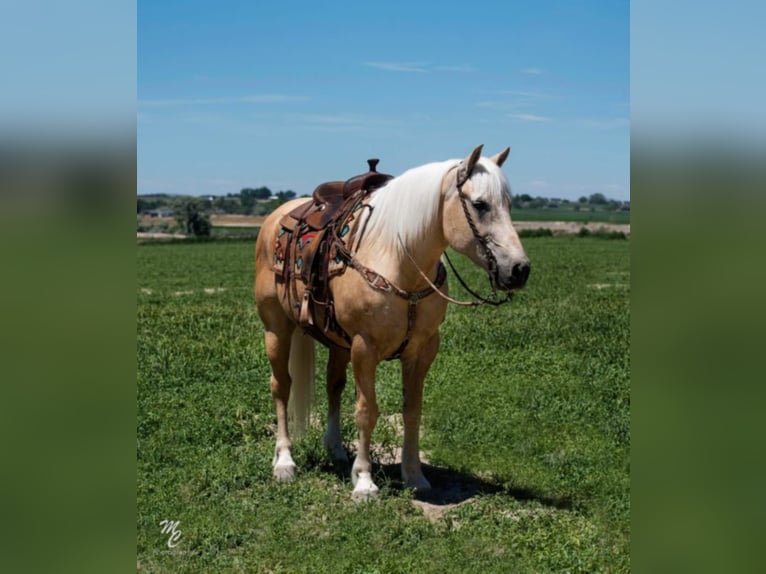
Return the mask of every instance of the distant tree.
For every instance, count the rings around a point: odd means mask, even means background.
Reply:
[[[588,202],[588,198],[585,196],[581,196],[578,200],[579,203],[584,204]]]
[[[532,201],[533,198],[529,195],[525,193],[526,194],[521,194],[519,198],[521,202],[525,202],[524,203]]]
[[[267,187],[263,186],[255,189],[253,191],[255,198],[261,200],[271,198],[272,194],[271,190]]]
[[[209,236],[211,231],[211,223],[207,212],[210,202],[206,200],[202,200],[198,198],[184,198],[176,212],[176,219],[179,225],[186,233],[199,237]]]
[[[295,192],[289,190],[287,191],[280,191],[275,195],[280,205],[292,199],[296,196]]]
[[[166,206],[168,205],[168,201],[163,197],[145,197],[137,196],[137,213],[147,212],[151,210]]]
[[[602,205],[607,203],[606,197],[601,193],[594,193],[589,196],[588,200],[590,204],[597,205]]]
[[[269,199],[272,195],[271,190],[267,187],[261,187],[257,188],[243,188],[240,192],[241,213],[250,214],[254,212],[254,207],[257,201]]]
[[[231,194],[225,197],[215,197],[212,203],[212,206],[215,211],[226,213],[236,213],[240,212],[241,205],[237,198],[240,196],[232,196]]]
[[[137,197],[137,213],[141,213],[147,211],[148,211],[153,207],[150,207],[150,202],[146,200],[139,197],[138,199]]]

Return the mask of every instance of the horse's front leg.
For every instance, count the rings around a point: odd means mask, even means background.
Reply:
[[[371,474],[370,449],[370,441],[379,413],[376,400],[375,381],[375,375],[378,359],[374,348],[362,336],[356,336],[351,346],[351,360],[355,381],[357,394],[355,418],[359,434],[359,441],[357,455],[352,467],[351,476],[354,487],[352,497],[356,500],[365,500],[375,495],[378,491],[378,487],[374,484]]]
[[[402,454],[401,474],[405,487],[415,489],[419,491],[431,489],[431,485],[422,473],[419,451],[419,429],[421,416],[423,387],[426,375],[439,349],[440,340],[438,332],[424,345],[410,354],[406,354],[401,358],[404,398],[403,405],[404,439]]]
[[[293,480],[296,472],[296,465],[290,453],[291,443],[288,432],[287,415],[287,406],[290,394],[291,380],[288,369],[288,365],[292,330],[286,321],[281,321],[280,327],[265,331],[265,344],[267,353],[272,369],[272,374],[270,383],[272,396],[275,402],[277,418],[277,432],[275,454],[272,465],[274,477],[281,482],[289,482]]]

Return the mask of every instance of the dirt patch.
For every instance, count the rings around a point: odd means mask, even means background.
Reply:
[[[480,490],[470,479],[467,481],[455,476],[443,476],[442,469],[429,465],[428,453],[420,450],[419,454],[425,474],[432,486],[431,491],[418,493],[412,503],[416,507],[420,509],[428,520],[435,523],[442,519],[444,514],[450,510],[472,501]],[[387,447],[377,444],[372,444],[370,448],[371,454],[374,460],[385,467],[387,473],[397,476],[400,472],[400,467],[402,459],[402,447]],[[355,442],[352,447],[356,448]]]
[[[552,221],[519,221],[512,224],[517,231],[523,230],[542,229],[550,229],[554,235],[565,234],[574,234],[580,231],[581,228],[585,228],[592,232],[603,230],[609,232],[621,232],[628,236],[630,235],[630,224],[615,224],[600,222],[574,222]]]
[[[266,218],[266,216],[243,215],[237,214],[217,214],[211,216],[211,223],[213,226],[224,227],[258,227],[262,225]]]
[[[137,232],[137,239],[168,239],[166,240],[175,239],[185,239],[187,235],[176,233],[150,232]]]
[[[616,283],[612,284],[608,283],[595,283],[593,284],[589,284],[588,287],[599,290],[611,288],[624,288],[629,285],[622,283]]]

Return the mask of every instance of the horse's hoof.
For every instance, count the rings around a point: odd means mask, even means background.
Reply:
[[[297,469],[297,467],[291,456],[289,450],[285,449],[275,454],[273,465],[273,474],[276,480],[283,483],[293,482]]]
[[[413,479],[409,479],[404,481],[404,487],[409,489],[413,489],[418,493],[430,491],[432,488],[430,483],[422,474],[419,478]]]
[[[354,490],[351,494],[351,497],[354,502],[363,502],[366,500],[370,500],[374,498],[378,495],[378,488],[370,477],[370,473],[366,472],[360,472]]]
[[[280,464],[273,467],[273,474],[275,478],[278,482],[284,483],[288,483],[294,480],[297,469],[296,464]]]
[[[371,478],[370,473],[366,472],[360,472],[357,477],[352,495],[352,499],[357,502],[369,500],[377,496],[379,489],[374,483]]]
[[[431,485],[421,472],[411,474],[403,476],[404,488],[413,489],[417,492],[423,492],[431,490]]]

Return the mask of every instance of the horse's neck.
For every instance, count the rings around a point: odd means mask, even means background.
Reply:
[[[440,198],[445,175],[455,161],[433,163],[410,170],[376,192],[381,199],[371,201],[373,216],[369,231],[357,250],[360,262],[386,277],[403,289],[412,291],[424,288],[428,285],[418,270],[418,266],[434,280],[437,263],[447,244],[444,237]],[[414,265],[410,256],[416,261]]]
[[[381,245],[377,242],[362,242],[358,251],[357,256],[361,262],[394,283],[401,288],[410,291],[417,291],[425,288],[429,285],[422,277],[418,268],[428,276],[431,281],[435,281],[437,265],[447,245],[441,230],[441,218],[434,223],[433,229],[426,233],[421,240],[411,245]]]

